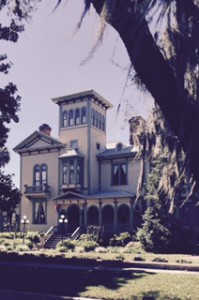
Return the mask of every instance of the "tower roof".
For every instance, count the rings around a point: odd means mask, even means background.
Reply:
[[[66,104],[72,100],[73,101],[80,99],[87,98],[85,97],[92,98],[93,98],[107,109],[113,107],[113,105],[107,100],[95,91],[93,90],[87,90],[89,91],[85,91],[77,93],[64,96],[53,98],[52,101],[57,104],[60,105],[64,103],[66,103]]]

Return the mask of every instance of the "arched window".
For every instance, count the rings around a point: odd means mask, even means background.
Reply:
[[[119,206],[117,213],[118,218],[118,222],[121,224],[129,224],[130,222],[130,210],[128,206],[124,204],[123,204]]]
[[[44,184],[47,184],[47,166],[46,164],[38,165],[38,164],[34,166],[33,171],[33,184],[34,186],[39,188],[44,186]]]
[[[95,125],[95,112],[93,108],[91,114],[92,121],[92,125]]]
[[[113,207],[110,205],[105,205],[105,207],[103,207],[102,214],[102,219],[103,225],[109,224],[113,224],[114,218],[114,214]]]
[[[47,165],[46,164],[42,164],[41,167],[41,185],[44,186],[42,185],[47,184]]]
[[[74,124],[74,115],[73,110],[70,110],[69,113],[69,126],[73,126]]]
[[[35,165],[34,167],[33,182],[34,186],[40,186],[40,165]]]
[[[75,125],[79,125],[80,123],[80,110],[78,107],[75,111]]]
[[[68,123],[67,117],[68,115],[67,111],[64,111],[63,114],[62,125],[63,127],[67,127]]]
[[[86,109],[84,106],[81,111],[81,123],[84,124],[86,123]]]
[[[88,225],[99,225],[99,214],[98,210],[96,206],[92,206],[90,207],[89,208],[87,214],[87,219]]]

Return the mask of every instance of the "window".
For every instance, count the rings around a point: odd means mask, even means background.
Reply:
[[[81,111],[81,123],[84,124],[86,123],[86,109],[84,106]]]
[[[74,160],[70,160],[69,163],[69,184],[75,184],[75,175],[74,164]]]
[[[78,147],[78,141],[77,140],[74,140],[70,141],[70,148],[75,149],[79,148]]]
[[[73,185],[77,184],[81,184],[82,178],[82,159],[76,158],[72,159],[64,160],[62,164],[62,184],[67,185],[73,184]]]
[[[47,184],[47,167],[44,163],[42,166],[41,164],[41,185],[44,186],[42,185]]]
[[[105,120],[104,116],[102,116],[101,121],[101,128],[104,132],[105,130]]]
[[[34,175],[33,184],[36,186],[40,186],[40,166],[39,165],[35,165],[34,168]]]
[[[123,147],[121,143],[118,143],[116,147],[117,151],[122,151]]]
[[[96,145],[96,149],[99,150],[100,150],[100,143],[97,142]]]
[[[44,185],[45,184],[47,184],[47,165],[45,164],[41,164],[43,165],[35,165],[33,169],[33,185],[37,187],[40,187]]]
[[[63,125],[62,123],[63,127],[67,127],[68,123],[67,116],[68,115],[67,111],[64,111],[63,114]]]
[[[79,125],[80,123],[80,111],[78,107],[75,111],[75,125]]]
[[[123,185],[127,184],[127,164],[125,163],[117,163],[119,164],[114,164],[112,167],[112,185]]]
[[[81,175],[81,162],[79,159],[77,162],[77,166],[76,179],[76,183],[79,184],[80,184],[81,180],[80,181]]]
[[[98,112],[96,110],[95,115],[95,126],[98,127]]]
[[[98,125],[99,129],[101,129],[101,114],[98,115],[98,120],[99,124]]]
[[[47,223],[46,216],[46,206],[47,204],[45,200],[37,200],[39,201],[34,201],[33,204],[33,224],[45,224]]]
[[[95,112],[92,108],[91,116],[92,120],[92,125],[95,125]]]
[[[74,113],[73,115],[73,110],[70,110],[69,113],[69,126],[73,126],[74,124],[74,115],[73,117]]]
[[[67,162],[63,162],[62,177],[62,182],[63,184],[67,184],[68,180],[67,181],[68,175],[68,163]]]

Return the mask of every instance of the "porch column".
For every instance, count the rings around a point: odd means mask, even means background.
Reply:
[[[133,198],[131,198],[130,201],[130,229],[132,233],[133,231],[133,217],[134,207]]]
[[[83,226],[84,224],[84,218],[83,214],[84,212],[84,208],[80,207],[79,214],[80,212],[79,218],[79,222],[80,226]]]
[[[116,233],[118,230],[118,222],[117,213],[117,209],[118,203],[116,198],[114,201],[114,232]]]
[[[100,198],[99,201],[99,226],[102,226],[102,202]]]
[[[85,201],[84,206],[83,210],[84,208],[84,225],[87,229],[87,204]]]

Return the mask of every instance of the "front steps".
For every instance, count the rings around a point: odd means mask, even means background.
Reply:
[[[44,244],[44,248],[49,249],[55,249],[57,245],[61,240],[62,242],[62,238],[65,239],[70,238],[70,235],[69,234],[65,234],[63,235],[59,233],[53,233]]]

